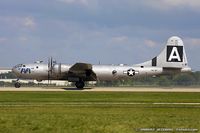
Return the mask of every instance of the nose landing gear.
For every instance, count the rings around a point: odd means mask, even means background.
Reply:
[[[16,89],[17,88],[20,88],[21,86],[21,82],[20,84],[19,79],[17,79],[14,85]]]
[[[22,85],[18,82],[17,82],[14,84],[15,88],[20,88],[21,86]]]

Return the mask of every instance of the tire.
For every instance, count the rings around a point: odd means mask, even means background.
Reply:
[[[76,87],[80,89],[84,88],[85,84],[83,81],[78,81],[80,82],[76,82],[75,85]]]
[[[15,88],[20,88],[21,86],[22,85],[18,82],[15,83]]]

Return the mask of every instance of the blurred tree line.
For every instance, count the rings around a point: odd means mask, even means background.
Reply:
[[[149,76],[137,78],[129,79],[125,80],[107,81],[101,81],[96,83],[96,86],[145,86],[143,87],[148,86],[152,87],[161,86],[165,87],[172,86],[200,86],[200,71],[196,72],[190,73],[185,73],[173,75],[169,75],[153,77],[149,77]],[[0,79],[16,79],[16,76],[11,72],[7,73],[0,74]],[[0,86],[13,86],[13,82],[11,83],[0,81]],[[35,86],[34,83],[31,82],[26,85]],[[88,83],[85,85],[90,86],[92,85]]]
[[[149,76],[137,78],[124,80],[112,81],[105,81],[99,82],[98,81],[97,86],[153,86],[151,87],[158,86],[167,86],[165,87],[172,86],[200,86],[200,72],[195,72],[191,73],[184,73],[173,75],[165,75],[154,77],[149,77]]]

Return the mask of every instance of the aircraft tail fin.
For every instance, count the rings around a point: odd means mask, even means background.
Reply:
[[[137,66],[152,67],[161,67],[167,69],[179,69],[184,70],[184,69],[189,71],[190,70],[191,70],[188,65],[188,63],[184,46],[182,39],[176,36],[174,36],[169,38],[165,47],[163,51],[157,56],[151,60],[140,64],[135,65]]]

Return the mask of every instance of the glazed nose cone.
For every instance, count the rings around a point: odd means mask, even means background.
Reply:
[[[13,66],[12,71],[13,73],[17,75],[21,74],[20,73],[20,71],[18,69],[20,68],[14,67]]]

